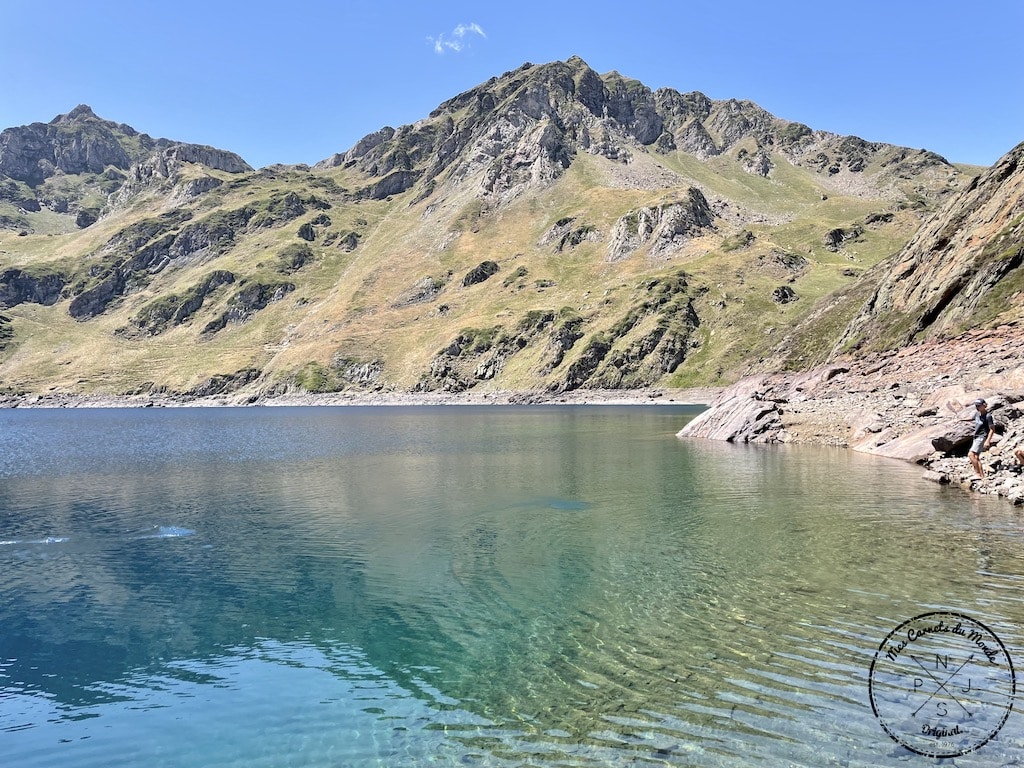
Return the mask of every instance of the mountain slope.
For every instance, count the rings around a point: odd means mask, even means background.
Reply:
[[[904,249],[875,266],[853,285],[830,296],[790,332],[762,370],[783,367],[800,369],[845,355],[860,356],[903,348],[916,343],[953,339],[970,330],[1001,327],[1022,327],[1024,308],[1024,144],[1018,145],[953,198],[923,224]]]
[[[414,390],[549,389],[721,383],[741,374],[823,298],[901,249],[934,207],[970,184],[974,169],[956,168],[932,153],[837,136],[774,117],[752,103],[651,89],[613,72],[600,76],[575,57],[566,62],[521,67],[455,97],[415,125],[382,129],[313,168],[274,166],[254,172],[232,154],[188,145],[146,143],[129,128],[100,120],[84,107],[57,126],[9,129],[0,136],[0,270],[0,376],[15,391],[216,393],[239,390],[251,396],[300,389],[322,391],[355,388]],[[102,129],[128,154],[129,166],[105,138],[89,152],[58,152],[56,147],[81,146]],[[78,124],[78,140],[45,139]],[[48,191],[59,185],[67,192],[62,205]],[[50,147],[29,151],[27,135]]]
[[[838,348],[905,344],[926,339],[950,337],[977,326],[1019,323],[1024,317],[1024,174],[1024,143],[1009,152],[921,228],[904,250],[878,270],[885,273],[868,302],[838,341]]]

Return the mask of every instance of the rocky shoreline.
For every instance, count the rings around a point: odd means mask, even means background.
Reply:
[[[679,433],[682,438],[694,437],[753,443],[805,443],[844,446],[857,451],[915,462],[923,467],[925,479],[958,485],[968,492],[1001,496],[1016,505],[1024,504],[1024,472],[1012,453],[1024,440],[1024,329],[1016,325],[966,333],[956,339],[922,343],[892,352],[855,359],[841,359],[804,373],[753,375],[720,392],[703,412]],[[971,441],[972,400],[985,397],[998,427],[992,450],[981,455],[986,477],[977,479],[966,457]]]

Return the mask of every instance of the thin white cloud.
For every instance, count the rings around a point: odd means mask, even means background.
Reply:
[[[442,55],[449,51],[457,53],[470,46],[469,35],[478,35],[486,40],[486,34],[479,24],[472,22],[467,24],[458,24],[449,35],[442,34],[437,37],[427,37],[433,46],[435,53]]]

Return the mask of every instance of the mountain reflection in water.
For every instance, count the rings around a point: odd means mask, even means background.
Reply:
[[[1013,653],[1020,643],[1022,562],[1018,512],[1001,502],[976,499],[920,481],[916,467],[835,450],[682,442],[673,435],[696,410],[682,407],[533,407],[0,411],[4,447],[0,476],[0,741],[17,766],[331,764],[614,765],[796,763],[902,764],[903,755],[873,717],[867,694],[867,671],[879,643],[901,620],[938,608],[970,613],[994,629]],[[1022,756],[1020,725],[1014,716],[977,759],[1007,761]]]

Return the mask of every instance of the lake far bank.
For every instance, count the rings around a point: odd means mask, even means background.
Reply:
[[[232,393],[200,397],[174,394],[98,395],[75,393],[58,393],[0,396],[0,408],[139,408],[162,407],[321,407],[344,406],[436,406],[503,405],[706,405],[719,393],[719,387],[685,389],[659,388],[627,390],[577,390],[565,392],[525,391],[496,391],[451,393],[435,392],[351,391],[328,393],[291,393],[275,395],[253,395],[249,393]]]
[[[301,407],[368,406],[641,405],[706,406],[706,411],[680,431],[679,437],[741,442],[826,445],[903,460],[921,466],[925,480],[962,487],[965,492],[1003,497],[1015,505],[1024,505],[1024,469],[1013,459],[1014,448],[1024,445],[1024,368],[1020,352],[1024,345],[1024,329],[1008,326],[993,330],[969,332],[956,339],[923,342],[897,351],[843,359],[810,370],[790,373],[767,372],[746,378],[729,387],[674,388],[662,387],[630,390],[514,391],[419,392],[378,390],[325,393],[292,392],[272,395],[246,389],[202,397],[169,393],[117,395],[50,392],[42,394],[0,396],[0,408]],[[975,397],[986,397],[998,426],[993,449],[981,455],[986,477],[976,478],[966,457],[973,412],[971,403]]]

